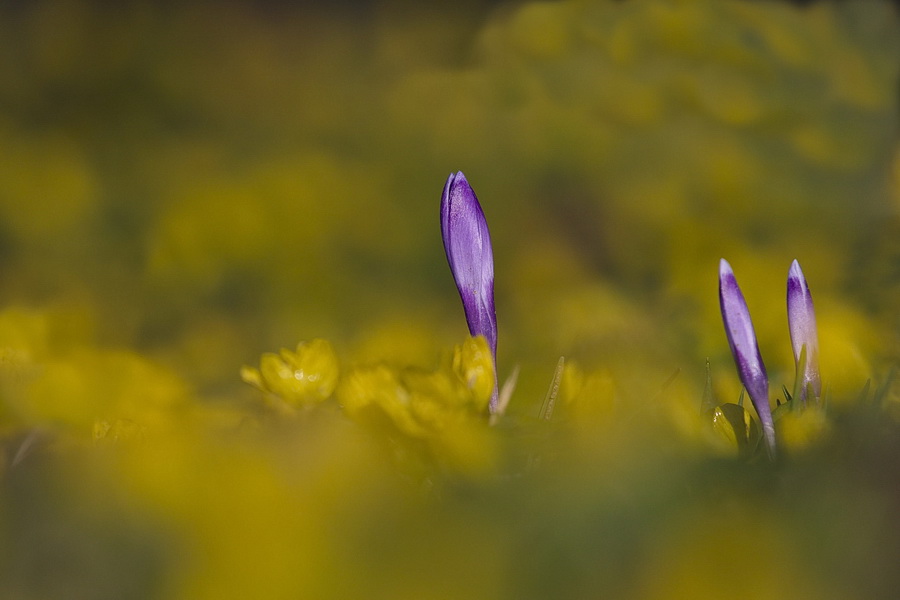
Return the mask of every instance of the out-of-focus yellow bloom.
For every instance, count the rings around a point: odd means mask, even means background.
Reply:
[[[487,435],[487,409],[494,386],[492,354],[486,338],[479,336],[467,340],[454,348],[453,353],[433,372],[410,368],[396,369],[383,364],[355,369],[343,378],[336,392],[337,399],[348,416],[374,429],[389,440],[399,441],[403,447],[425,449],[425,455],[418,457],[426,461],[435,460],[467,469],[480,469],[491,463],[491,452]]]
[[[454,348],[452,359],[452,367],[455,374],[471,391],[476,405],[483,403],[490,398],[495,385],[495,379],[492,355],[487,340],[483,335],[468,339]]]
[[[835,302],[827,298],[820,303],[817,298],[820,363],[824,387],[831,390],[833,399],[837,405],[845,405],[853,400],[872,373],[872,357],[878,356],[880,341],[879,336],[885,334],[862,311],[844,303]]]
[[[826,411],[814,406],[802,411],[788,411],[779,418],[776,424],[776,428],[781,443],[788,451],[804,449],[814,443],[823,439],[828,433],[830,426],[827,416]]]
[[[784,524],[760,508],[738,499],[732,505],[711,507],[707,505],[658,532],[652,543],[654,556],[645,563],[643,573],[639,578],[641,590],[635,597],[647,600],[727,597],[736,599],[809,597],[832,598],[841,596],[830,593],[817,579],[818,571],[808,563],[798,551],[798,543],[786,530]]]
[[[490,349],[485,338],[480,335],[456,346],[450,358],[435,372],[425,372],[413,369],[393,369],[384,365],[357,369],[348,374],[337,391],[338,400],[349,415],[355,416],[372,407],[377,407],[408,435],[419,436],[425,432],[424,425],[428,423],[428,429],[439,429],[446,425],[451,414],[480,415],[486,409],[494,384],[494,380]],[[441,413],[446,417],[436,417]]]
[[[98,420],[94,423],[92,437],[95,442],[104,441],[112,441],[114,442],[128,440],[143,439],[145,429],[135,422],[129,419],[116,419],[111,422],[107,420]]]
[[[345,412],[354,419],[364,419],[369,414],[379,412],[403,433],[415,437],[423,437],[427,430],[412,416],[410,391],[400,381],[399,374],[386,366],[381,365],[375,367],[355,370],[349,373],[342,382],[337,392],[337,398]]]
[[[11,406],[23,422],[73,426],[87,435],[97,419],[115,421],[121,419],[132,421],[141,427],[154,427],[169,423],[177,414],[177,407],[187,399],[187,386],[171,372],[134,353],[118,350],[81,350],[72,354],[36,364],[33,377],[21,389],[21,393],[7,398]]]
[[[563,404],[562,410],[579,423],[606,423],[610,422],[615,412],[616,384],[611,374],[605,371],[587,373],[576,363],[570,361],[565,364],[561,382],[559,396]]]
[[[241,370],[241,375],[244,380],[264,392],[275,395],[294,407],[319,403],[329,398],[337,386],[339,370],[337,357],[330,343],[321,339],[315,339],[309,342],[301,342],[294,352],[282,348],[279,353],[266,353],[261,356],[259,369],[246,366]]]
[[[94,437],[106,437],[108,422],[111,429],[132,422],[136,428],[154,428],[171,422],[188,396],[188,386],[170,370],[134,352],[128,350],[98,348],[68,337],[81,327],[81,315],[66,315],[12,308],[0,313],[0,419],[19,426],[44,426],[70,428],[80,437],[89,437],[93,427]]]

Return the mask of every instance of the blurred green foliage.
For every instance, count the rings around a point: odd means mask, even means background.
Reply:
[[[435,6],[397,0],[329,8],[231,2],[127,3],[42,0],[0,5],[0,596],[7,598],[207,598],[890,597],[897,587],[900,401],[888,368],[900,361],[900,147],[899,137],[900,16],[890,2],[788,4],[713,0],[580,1]],[[723,255],[734,265],[752,313],[777,403],[794,372],[785,313],[785,282],[791,259],[800,259],[815,298],[828,409],[786,414],[777,424],[785,459],[769,465],[754,448],[755,416],[736,405],[740,391],[718,313],[715,266]],[[484,411],[494,380],[481,341],[469,339],[439,238],[438,208],[443,181],[463,169],[485,208],[495,250],[500,384],[521,366],[507,414],[490,425]],[[537,418],[557,359],[566,356],[552,419]]]

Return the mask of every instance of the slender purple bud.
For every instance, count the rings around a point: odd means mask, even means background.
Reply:
[[[801,403],[805,404],[807,399],[807,389],[810,388],[816,399],[821,397],[821,384],[818,361],[818,343],[816,322],[812,298],[805,278],[798,261],[794,260],[790,267],[787,285],[787,301],[788,321],[795,362],[799,366],[802,351],[805,345],[806,350],[799,395]]]
[[[745,300],[730,265],[725,259],[720,259],[719,288],[720,306],[728,342],[733,355],[739,376],[751,399],[761,422],[767,450],[770,458],[775,457],[775,432],[768,397],[768,380],[766,370],[760,354],[756,336]]]
[[[441,232],[448,262],[462,301],[469,330],[472,336],[483,335],[487,339],[493,355],[495,367],[495,387],[490,406],[492,413],[496,408],[497,399],[496,372],[497,330],[493,288],[494,278],[492,249],[489,232],[484,214],[476,196],[462,172],[450,175],[444,187],[441,202]]]

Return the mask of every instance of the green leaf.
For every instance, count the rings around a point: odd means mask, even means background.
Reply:
[[[748,456],[754,452],[761,436],[760,429],[750,413],[746,409],[739,405],[731,403],[726,403],[715,408],[713,412],[713,429],[725,438],[734,444],[742,456]]]

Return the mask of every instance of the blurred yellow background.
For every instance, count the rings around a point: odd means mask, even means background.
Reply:
[[[417,3],[125,2],[45,0],[0,5],[0,598],[303,598],[884,597],[896,588],[900,525],[897,520],[898,391],[886,387],[886,409],[874,417],[857,402],[866,380],[878,389],[900,358],[900,13],[891,2],[805,3],[684,0]],[[699,413],[709,365],[715,403],[736,403],[740,390],[718,310],[716,273],[721,256],[730,260],[747,299],[771,381],[773,407],[795,375],[785,312],[785,284],[791,260],[801,261],[816,303],[823,375],[836,416],[826,423],[784,425],[832,433],[778,466],[736,460]],[[465,354],[466,325],[440,241],[439,200],[446,176],[462,169],[484,207],[494,245],[500,383],[521,367],[506,422],[491,430],[474,416],[484,405],[476,390],[458,387],[480,360]],[[260,365],[260,355],[319,337],[334,345],[309,363],[343,379],[330,387],[345,408],[358,402],[365,417],[346,419],[334,400],[280,404],[241,380],[242,365]],[[560,426],[535,422],[559,356],[566,356]],[[408,426],[406,410],[428,411],[427,426]],[[396,388],[409,393],[408,406],[395,407]]]

